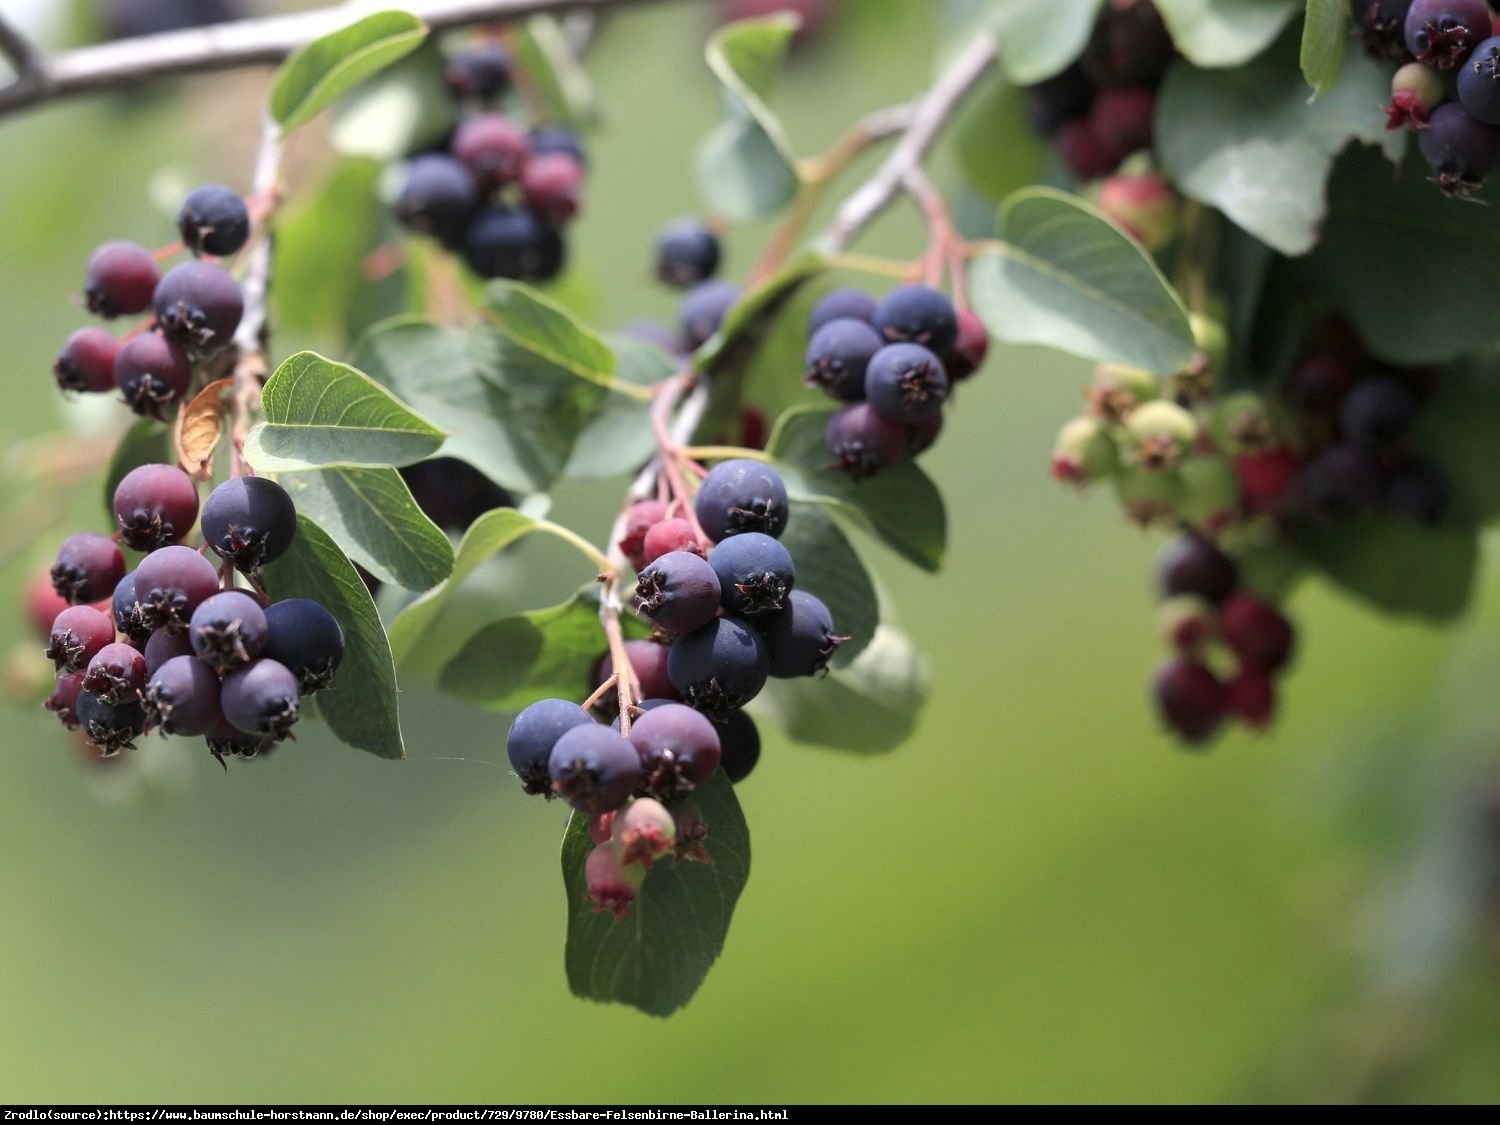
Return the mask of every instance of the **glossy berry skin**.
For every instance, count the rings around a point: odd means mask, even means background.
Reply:
[[[1113,173],[1127,154],[1107,143],[1096,132],[1089,118],[1067,122],[1059,129],[1054,138],[1053,147],[1058,159],[1076,180],[1087,182],[1101,178]]]
[[[60,390],[83,393],[103,393],[115,389],[114,366],[121,345],[117,338],[103,328],[89,327],[73,332],[54,361],[53,372]]]
[[[211,355],[230,343],[242,317],[244,309],[243,296],[238,283],[227,271],[214,264],[198,261],[178,265],[163,277],[157,287],[153,302],[161,331],[194,355]]]
[[[675,517],[660,521],[648,529],[643,541],[643,560],[648,564],[673,551],[686,551],[704,557],[704,551],[691,524],[685,519]]]
[[[60,676],[43,705],[45,709],[55,715],[64,727],[71,730],[78,728],[77,705],[82,689],[83,672],[76,672]]]
[[[879,302],[872,320],[873,325],[886,342],[904,342],[918,344],[938,354],[948,351],[955,344],[958,329],[957,314],[951,301],[943,293],[923,285],[910,285],[894,289]]]
[[[262,655],[287,667],[297,677],[302,694],[306,696],[331,686],[345,653],[345,637],[339,622],[325,606],[311,599],[291,598],[272,603],[264,611],[267,633]]]
[[[296,677],[288,668],[274,660],[260,659],[225,676],[222,681],[220,701],[224,716],[233,727],[245,733],[259,735],[278,741],[286,737],[300,717],[300,691]]]
[[[145,728],[145,713],[139,701],[135,700],[112,704],[87,691],[81,691],[75,706],[75,715],[79,728],[103,757],[113,757],[123,750],[134,748],[134,739],[140,736]]]
[[[668,646],[649,639],[625,641],[626,655],[635,679],[635,704],[638,708],[646,702],[665,702],[675,700],[676,694],[667,671]],[[594,679],[595,686],[602,684],[614,671],[613,657],[607,651],[599,662]],[[599,709],[607,714],[616,714],[618,710],[618,694],[613,691],[600,700]]]
[[[540,126],[532,129],[529,134],[529,146],[533,156],[555,153],[561,153],[571,156],[587,169],[588,163],[586,151],[579,136],[569,129],[557,126]]]
[[[654,709],[641,716],[632,726],[628,739],[640,757],[641,787],[653,797],[666,802],[689,794],[707,782],[719,765],[721,754],[720,740],[714,723],[693,708],[680,704],[669,704]]]
[[[804,590],[793,590],[782,610],[757,621],[766,647],[769,675],[779,678],[791,678],[815,675],[825,670],[837,647],[847,638],[835,634],[832,616],[827,606],[818,598]]]
[[[1440,464],[1428,458],[1413,457],[1407,460],[1392,472],[1386,486],[1385,506],[1393,515],[1430,527],[1440,525],[1448,505],[1448,488],[1447,475]]]
[[[1217,605],[1222,603],[1234,592],[1239,580],[1238,567],[1233,559],[1204,537],[1192,532],[1186,532],[1164,546],[1156,561],[1157,578],[1160,595],[1164,598],[1180,595],[1194,595]]]
[[[84,674],[83,689],[108,704],[121,704],[137,700],[145,684],[147,672],[144,656],[131,645],[117,642],[104,646],[90,661]]]
[[[501,43],[490,41],[467,46],[449,56],[444,69],[444,79],[451,93],[458,98],[489,100],[505,93],[510,86],[513,61],[510,54]]]
[[[1025,115],[1028,124],[1033,131],[1044,136],[1050,136],[1066,123],[1086,115],[1095,97],[1095,88],[1091,79],[1075,64],[1059,74],[1025,89]]]
[[[709,280],[696,285],[684,294],[679,310],[679,331],[684,349],[694,352],[705,343],[718,331],[730,309],[736,304],[742,294],[741,287],[730,282]]]
[[[1194,661],[1178,658],[1167,662],[1157,672],[1153,685],[1157,707],[1166,725],[1183,741],[1195,745],[1204,743],[1215,735],[1226,717],[1228,699],[1224,684],[1206,667]]]
[[[498,508],[515,506],[514,497],[474,467],[456,458],[438,457],[401,467],[397,470],[424,514],[443,530],[461,534],[481,516]]]
[[[840,319],[851,319],[871,323],[874,319],[877,303],[873,297],[861,290],[850,288],[840,288],[831,291],[818,300],[809,312],[808,323],[808,336],[813,336],[824,326],[832,321]]]
[[[520,180],[520,191],[529,208],[547,223],[558,226],[566,223],[576,216],[582,206],[584,170],[579,162],[568,154],[552,153],[533,157],[527,164]]]
[[[686,289],[709,279],[717,273],[721,259],[721,246],[717,235],[700,219],[685,216],[666,225],[657,238],[655,248],[655,272],[658,279],[669,286]]]
[[[666,518],[667,505],[661,501],[648,500],[635,502],[626,512],[621,535],[617,545],[636,571],[641,570],[646,564],[644,542],[646,534],[656,524]]]
[[[1244,666],[1225,685],[1226,708],[1229,714],[1242,721],[1253,730],[1264,730],[1274,718],[1276,707],[1276,695],[1272,672],[1253,666]]]
[[[245,203],[238,193],[225,185],[210,183],[196,188],[187,197],[178,214],[178,229],[185,247],[195,255],[227,256],[238,252],[248,240],[250,229],[250,217]]]
[[[156,332],[146,332],[123,343],[117,352],[113,375],[115,383],[127,404],[138,415],[163,419],[167,410],[186,395],[192,379],[192,363],[185,350],[177,343]]]
[[[175,631],[186,628],[193,612],[205,600],[217,592],[219,587],[218,575],[214,565],[192,548],[176,545],[162,548],[146,556],[136,570],[136,594],[143,622],[153,629],[166,628]]]
[[[1378,457],[1369,449],[1351,442],[1342,442],[1329,447],[1305,465],[1295,486],[1298,499],[1309,515],[1321,522],[1337,522],[1358,516],[1370,510],[1380,499],[1383,480]]]
[[[464,233],[462,250],[465,261],[476,275],[487,279],[499,277],[541,282],[551,280],[560,273],[565,262],[565,246],[558,231],[529,210],[514,210],[497,207],[486,207],[477,212]]]
[[[153,255],[145,248],[135,243],[118,241],[103,244],[92,255],[87,266],[84,289],[86,306],[91,313],[107,318],[138,314],[151,307],[153,295],[159,279],[159,274]]]
[[[143,653],[145,657],[148,677],[154,674],[170,660],[179,657],[193,657],[194,653],[190,636],[187,630],[172,630],[160,627],[151,633],[145,644]]]
[[[203,506],[200,523],[204,541],[213,551],[244,573],[253,574],[263,565],[277,559],[287,550],[296,534],[297,520],[295,506],[289,494],[278,484],[264,477],[235,477],[222,483],[214,489]]]
[[[795,569],[791,555],[779,541],[762,533],[750,532],[726,538],[709,552],[708,561],[718,579],[723,607],[727,612],[749,617],[770,613],[782,609],[795,583]]]
[[[575,809],[591,816],[619,808],[640,785],[642,778],[640,758],[633,745],[618,732],[608,727],[590,722],[572,727],[558,737],[549,756],[548,773],[553,791]]]
[[[530,142],[526,130],[513,120],[501,114],[491,113],[477,116],[464,121],[454,132],[450,145],[452,153],[469,168],[479,182],[482,191],[487,192],[518,180],[531,154]]]
[[[188,632],[193,650],[198,659],[222,674],[244,666],[259,656],[265,646],[268,630],[266,615],[255,598],[241,591],[231,590],[215,594],[203,601],[191,614]]]
[[[479,185],[473,174],[463,162],[445,153],[428,153],[414,157],[408,167],[405,181],[394,205],[396,217],[408,229],[437,239],[446,245],[453,246],[459,244],[480,202]]]
[[[721,594],[720,582],[713,567],[699,555],[678,551],[663,556],[640,571],[633,601],[635,608],[657,626],[671,632],[688,632],[701,626],[714,617],[720,604]]]
[[[142,693],[142,700],[149,724],[170,735],[191,736],[206,735],[223,721],[220,706],[220,684],[218,678],[206,664],[190,656],[177,656],[167,661],[151,674]]]
[[[1459,100],[1470,115],[1489,125],[1500,125],[1500,37],[1490,37],[1481,42],[1472,55],[1459,70],[1457,84]]]
[[[1122,87],[1102,91],[1090,110],[1089,122],[1094,136],[1108,149],[1120,153],[1127,154],[1150,147],[1153,135],[1154,95],[1151,90],[1138,87]]]
[[[191,477],[176,465],[146,464],[133,469],[122,478],[114,493],[113,510],[124,541],[133,550],[148,552],[180,541],[191,529],[197,518],[199,503],[196,487]]]
[[[1490,37],[1493,29],[1491,13],[1485,0],[1414,0],[1407,12],[1404,28],[1405,46],[1417,60],[1440,70],[1452,70],[1458,67],[1482,41]]]
[[[1290,622],[1275,606],[1247,594],[1237,594],[1226,601],[1220,609],[1220,631],[1226,643],[1245,663],[1272,671],[1283,667],[1290,658],[1294,644],[1294,629]]]
[[[115,642],[116,630],[108,615],[89,605],[75,605],[63,609],[52,623],[45,656],[52,661],[56,672],[60,675],[83,671],[98,652]]]
[[[785,485],[778,473],[768,465],[749,459],[734,459],[718,463],[706,476],[695,498],[695,513],[704,532],[716,542],[744,532],[760,532],[779,539],[787,524],[789,508]]]
[[[720,763],[731,783],[738,784],[752,772],[759,759],[761,750],[761,739],[754,720],[743,710],[736,710],[727,713],[723,718],[714,721],[720,740],[721,754]]]
[[[865,479],[904,460],[909,450],[908,432],[906,428],[881,416],[869,402],[858,402],[844,407],[831,416],[825,428],[825,444],[834,460],[834,465],[855,480]],[[932,416],[940,421],[941,414]]]
[[[548,771],[550,755],[560,736],[574,727],[594,725],[594,721],[584,709],[572,701],[549,697],[533,703],[517,714],[507,733],[506,748],[511,767],[521,781],[525,793],[532,795],[551,795],[551,782]]]
[[[987,354],[989,338],[987,329],[978,316],[968,308],[957,311],[957,335],[954,344],[942,358],[946,372],[951,380],[956,381],[971,377],[982,366]]]
[[[850,402],[862,400],[865,394],[865,375],[869,362],[885,343],[870,324],[849,317],[826,322],[812,337],[805,353],[806,374],[804,380],[807,386],[821,389],[835,399]]]
[[[886,346],[871,359],[866,375],[866,399],[877,413],[893,423],[909,425],[923,421],[940,411],[949,391],[949,380],[941,362],[935,354],[922,345],[911,343],[898,343]]]
[[[1406,383],[1394,376],[1376,376],[1360,381],[1342,403],[1340,418],[1346,438],[1373,449],[1384,449],[1396,444],[1405,435],[1416,415],[1418,404],[1416,397]]]
[[[713,716],[719,716],[745,705],[759,693],[769,676],[769,663],[765,645],[758,631],[746,620],[734,617],[721,617],[674,640],[669,653],[668,670],[677,692],[692,706]]]
[[[71,604],[77,605],[97,602],[111,597],[115,588],[126,573],[124,556],[119,547],[108,537],[89,532],[80,532],[71,536],[62,543],[50,572],[55,592]]]
[[[1446,194],[1464,196],[1476,191],[1487,176],[1500,166],[1500,126],[1489,125],[1472,116],[1460,105],[1448,101],[1432,112],[1428,128],[1417,133],[1421,153],[1433,171],[1433,180]]]

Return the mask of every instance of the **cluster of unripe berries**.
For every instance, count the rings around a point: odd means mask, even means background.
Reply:
[[[149,314],[149,321],[121,338],[98,326],[81,329],[69,338],[55,361],[54,374],[63,391],[101,393],[118,390],[135,413],[160,419],[191,390],[195,367],[208,362],[231,343],[244,311],[243,297],[236,278],[214,261],[240,252],[249,238],[251,222],[246,202],[229,188],[211,183],[195,189],[186,199],[177,220],[183,246],[196,257],[161,274],[158,263],[170,252],[154,253],[132,242],[109,242],[99,247],[88,261],[83,295],[88,311],[105,318]]]
[[[514,62],[502,43],[486,41],[463,48],[450,56],[444,73],[451,93],[469,112],[439,150],[418,153],[408,162],[395,209],[398,220],[409,229],[432,238],[461,256],[476,276],[545,282],[559,275],[567,257],[562,229],[577,213],[582,203],[586,158],[578,136],[568,129],[552,126],[528,127],[495,108],[511,89]]]
[[[55,595],[67,604],[52,621],[46,652],[59,678],[45,705],[70,729],[78,729],[103,758],[115,756],[147,730],[204,738],[215,757],[256,757],[287,737],[300,716],[302,698],[330,684],[345,652],[342,628],[332,614],[316,601],[294,598],[270,603],[259,587],[259,568],[284,554],[296,535],[296,510],[290,497],[278,484],[261,477],[235,477],[215,487],[201,508],[193,480],[175,465],[145,464],[129,472],[114,494],[117,536],[80,532],[63,542],[50,573]],[[130,571],[120,544],[145,555]],[[204,548],[183,544],[197,522]],[[246,574],[252,590],[235,589],[234,572]],[[210,549],[223,563],[219,568],[204,555]]]

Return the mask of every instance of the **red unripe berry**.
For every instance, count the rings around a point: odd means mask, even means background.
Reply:
[[[678,516],[655,523],[646,533],[643,543],[643,558],[647,564],[672,551],[686,551],[706,558],[705,552],[691,524]]]
[[[591,840],[594,844],[603,844],[611,840],[614,819],[618,813],[616,809],[590,817],[589,828]]]
[[[570,155],[558,152],[538,155],[528,161],[521,175],[520,188],[523,196],[532,210],[554,225],[564,224],[576,215],[581,206],[584,171],[579,161]]]
[[[114,378],[126,401],[137,414],[161,419],[168,408],[184,397],[191,383],[192,371],[191,361],[180,345],[156,332],[147,332],[128,341],[119,348],[114,369]]]
[[[73,605],[93,603],[111,598],[116,586],[126,573],[125,558],[119,547],[108,537],[89,532],[81,532],[68,537],[60,547],[51,572],[52,582],[57,593]]]
[[[54,588],[49,570],[43,569],[38,571],[29,579],[25,589],[25,609],[34,631],[43,640],[50,636],[53,624],[59,614],[68,608],[69,604]]]
[[[742,406],[740,410],[740,444],[742,448],[757,449],[764,449],[769,435],[769,424],[765,412],[754,406]]]
[[[1251,665],[1244,665],[1226,685],[1227,708],[1230,714],[1238,718],[1254,730],[1262,730],[1268,725],[1274,716],[1276,704],[1274,680],[1268,670]]]
[[[650,797],[641,797],[615,815],[611,832],[622,865],[639,864],[648,871],[653,860],[674,851],[676,835],[675,823],[672,816],[660,802]]]
[[[1221,608],[1220,626],[1225,642],[1243,661],[1258,668],[1273,670],[1282,667],[1290,658],[1294,643],[1294,629],[1289,620],[1275,607],[1248,594],[1237,594],[1230,597]]]
[[[1095,99],[1088,119],[1091,130],[1100,143],[1109,149],[1124,155],[1149,147],[1153,136],[1154,95],[1151,90],[1139,87],[1121,87],[1102,91]]]
[[[634,865],[628,866],[621,863],[612,844],[606,843],[595,846],[585,861],[585,876],[589,895],[596,911],[610,913],[617,919],[623,917],[633,902],[645,875],[644,870]]]
[[[977,315],[967,308],[957,310],[957,337],[953,346],[944,357],[944,366],[951,380],[961,380],[973,375],[982,365],[987,353],[989,339],[986,327]]]
[[[652,699],[676,700],[680,698],[667,673],[667,661],[669,646],[645,639],[625,641],[626,655],[635,678],[635,700]],[[597,665],[594,682],[596,688],[615,672],[612,655],[606,652]],[[607,715],[618,711],[618,699],[616,693],[612,692],[600,700],[599,706]]]
[[[1275,510],[1290,491],[1301,465],[1299,458],[1288,449],[1274,449],[1266,452],[1238,457],[1233,462],[1243,501],[1253,512],[1264,512]]]
[[[1158,670],[1153,684],[1158,708],[1166,725],[1183,740],[1191,744],[1202,744],[1217,732],[1225,717],[1227,705],[1227,694],[1223,684],[1205,665],[1179,658],[1169,661]]]
[[[1099,137],[1088,118],[1068,122],[1060,127],[1054,139],[1054,145],[1058,158],[1075,178],[1082,181],[1098,179],[1114,171],[1126,154]]]
[[[123,540],[134,550],[151,551],[163,546],[180,542],[191,529],[198,516],[199,498],[193,479],[178,466],[152,463],[138,466],[125,475],[116,488],[113,499],[113,508]]]
[[[59,388],[65,391],[102,393],[115,389],[114,366],[120,346],[119,340],[106,330],[96,327],[89,327],[73,332],[56,358],[53,370]]]
[[[116,635],[114,624],[107,614],[91,606],[76,605],[67,607],[57,614],[49,629],[49,642],[44,654],[53,661],[56,672],[61,675],[82,671],[99,652],[114,644]]]
[[[85,301],[90,312],[106,318],[142,313],[149,308],[160,276],[154,258],[146,248],[132,242],[116,241],[103,244],[92,255],[87,266],[85,282]]]
[[[618,546],[632,566],[638,571],[646,565],[644,554],[644,540],[649,529],[666,517],[667,505],[659,501],[649,500],[634,503],[626,514]]]
[[[1098,203],[1100,210],[1133,236],[1149,251],[1156,252],[1168,245],[1176,235],[1181,200],[1160,174],[1141,175],[1115,175],[1101,185]]]
[[[530,156],[530,143],[526,129],[505,115],[491,113],[470,118],[457,128],[451,142],[451,152],[467,166],[487,191],[519,180]]]

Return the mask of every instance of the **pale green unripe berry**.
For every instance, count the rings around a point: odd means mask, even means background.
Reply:
[[[1080,416],[1069,420],[1060,430],[1055,443],[1051,463],[1052,476],[1060,480],[1082,485],[1111,476],[1119,466],[1118,450],[1105,424],[1093,416]]]
[[[1214,529],[1232,517],[1239,505],[1240,493],[1238,478],[1230,459],[1217,454],[1200,454],[1188,458],[1178,467],[1184,490],[1176,512],[1184,521],[1208,530]]]
[[[1122,423],[1141,404],[1155,399],[1161,390],[1158,377],[1151,372],[1118,364],[1104,363],[1095,367],[1094,380],[1087,394],[1090,411],[1097,417],[1112,423]]]
[[[1129,518],[1143,527],[1157,521],[1172,518],[1183,494],[1183,483],[1176,469],[1150,470],[1133,465],[1125,468],[1114,478],[1117,497]]]
[[[1189,411],[1171,401],[1157,400],[1143,404],[1134,410],[1126,421],[1125,430],[1135,464],[1146,470],[1162,470],[1176,468],[1192,449],[1199,436],[1199,423]]]

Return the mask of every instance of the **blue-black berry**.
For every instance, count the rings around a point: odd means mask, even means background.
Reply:
[[[207,735],[223,721],[220,706],[220,683],[213,671],[202,661],[190,656],[180,655],[167,660],[151,674],[145,686],[142,699],[149,724],[169,734],[187,736]]]
[[[865,397],[876,412],[889,421],[902,425],[909,425],[925,420],[940,411],[949,391],[949,381],[942,363],[934,352],[921,345],[913,343],[895,343],[881,349],[870,361],[866,374]]]
[[[887,342],[906,342],[919,344],[940,355],[946,353],[956,341],[958,332],[957,313],[952,303],[943,293],[923,285],[909,285],[892,290],[878,305],[873,317],[873,325]]]
[[[715,616],[721,600],[721,585],[714,567],[698,555],[685,551],[674,551],[662,556],[644,568],[639,574],[633,601],[635,608],[660,628],[673,632],[687,632],[696,629]]]
[[[753,719],[743,710],[734,710],[713,721],[720,739],[721,753],[720,763],[730,781],[735,784],[740,783],[752,772],[760,757],[761,743],[759,732]]]
[[[760,532],[779,539],[787,524],[789,509],[786,487],[779,474],[768,465],[749,459],[735,459],[721,462],[708,473],[695,498],[695,513],[706,534],[715,541],[746,532]]]
[[[693,351],[700,347],[719,330],[728,312],[740,298],[742,291],[739,286],[729,282],[709,280],[696,285],[684,294],[679,310],[679,328],[683,347],[688,351]]]
[[[1404,32],[1406,47],[1417,60],[1441,70],[1452,70],[1459,66],[1483,40],[1489,38],[1492,32],[1492,16],[1485,0],[1414,0],[1406,13]]]
[[[668,671],[678,693],[694,707],[713,715],[720,715],[745,705],[761,691],[769,674],[768,656],[761,635],[747,620],[734,617],[719,617],[693,632],[679,636],[673,641],[669,654]]]
[[[696,710],[681,704],[670,704],[649,710],[632,725],[629,740],[639,754],[641,770],[641,788],[657,799],[667,801],[689,794],[708,781],[719,765],[721,752],[720,740],[714,724]]]
[[[1490,37],[1481,42],[1472,55],[1459,70],[1457,85],[1460,102],[1470,115],[1489,125],[1500,125],[1500,37]]]
[[[840,288],[831,291],[817,301],[810,311],[808,321],[808,333],[810,337],[831,321],[839,319],[852,319],[870,323],[874,320],[877,303],[873,297],[861,290],[850,288]]]
[[[221,257],[237,253],[249,238],[250,218],[245,202],[238,193],[224,185],[211,183],[196,188],[188,195],[179,212],[178,227],[184,246],[195,255],[207,254]]]
[[[486,207],[477,212],[465,231],[462,250],[466,262],[477,275],[486,279],[500,277],[538,282],[551,280],[561,272],[565,261],[565,247],[559,231],[529,210],[498,207]]]
[[[1418,407],[1418,400],[1407,384],[1397,376],[1379,375],[1364,379],[1351,390],[1341,406],[1340,417],[1345,436],[1350,440],[1377,450],[1387,448],[1398,442],[1406,433],[1415,417]]]
[[[856,480],[864,479],[900,462],[908,454],[910,441],[908,429],[883,417],[867,402],[857,402],[844,407],[831,416],[825,428],[825,443],[834,460],[834,466]],[[939,412],[931,417],[940,425],[942,416]]]
[[[810,676],[824,671],[837,648],[846,638],[835,633],[832,616],[825,603],[807,591],[793,590],[784,609],[758,620],[768,656],[769,675],[779,678]]]
[[[839,318],[826,323],[813,334],[805,354],[806,384],[823,390],[835,399],[850,402],[861,400],[865,395],[865,375],[870,360],[882,349],[884,341],[868,322],[851,318]]]
[[[594,815],[619,808],[640,785],[642,778],[640,758],[634,746],[616,730],[590,722],[572,727],[559,736],[549,756],[548,773],[553,791],[576,810]]]
[[[293,598],[272,603],[264,610],[267,634],[263,655],[284,665],[297,677],[302,694],[306,696],[330,686],[345,653],[345,637],[339,622],[325,606],[311,599]]]
[[[177,266],[163,277],[156,287],[153,302],[160,330],[192,354],[208,355],[230,344],[243,315],[243,295],[238,283],[227,271],[211,263],[196,261]]]
[[[230,672],[249,663],[260,655],[266,644],[268,627],[265,613],[254,597],[241,591],[231,590],[213,595],[201,603],[191,614],[188,633],[196,657],[220,673]]]
[[[502,44],[494,41],[485,41],[466,46],[453,52],[448,58],[444,70],[445,81],[455,97],[461,98],[487,100],[496,98],[506,92],[510,85],[513,62],[510,54]]]
[[[689,217],[670,222],[658,235],[655,248],[655,271],[659,281],[677,288],[688,288],[713,277],[718,271],[721,258],[721,247],[717,235],[700,219]]]
[[[145,711],[137,698],[117,703],[110,703],[87,691],[81,691],[77,698],[74,713],[78,725],[87,739],[97,748],[103,757],[113,757],[123,749],[134,749],[134,740],[143,733],[145,726]]]
[[[224,716],[233,727],[242,732],[278,741],[288,736],[301,714],[301,697],[297,678],[285,666],[274,660],[260,659],[225,676],[222,683],[220,700]]]
[[[520,779],[525,792],[532,795],[550,794],[549,760],[553,749],[561,735],[575,727],[593,724],[593,720],[583,708],[569,700],[550,698],[534,703],[522,710],[513,721],[507,733],[506,748],[511,767]]]
[[[255,573],[261,566],[278,558],[287,550],[296,534],[297,523],[295,506],[289,494],[278,484],[264,477],[236,477],[225,481],[214,489],[203,506],[200,522],[205,543],[221,557],[244,573]]]
[[[762,533],[750,532],[726,538],[709,552],[708,562],[718,579],[723,607],[727,612],[748,616],[771,613],[783,608],[795,582],[795,568],[790,553],[778,540]]]
[[[409,229],[435,238],[449,246],[459,245],[479,203],[480,195],[478,183],[469,168],[457,158],[441,153],[427,153],[415,157],[408,166],[404,185],[395,202],[395,210],[398,220]]]

